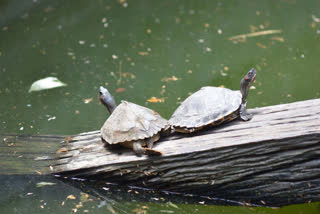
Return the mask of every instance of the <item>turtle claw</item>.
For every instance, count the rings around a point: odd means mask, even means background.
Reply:
[[[247,114],[243,115],[244,114],[240,115],[240,118],[244,121],[248,121],[252,119],[253,117],[253,115],[251,114]]]
[[[162,152],[152,149],[148,148],[145,149],[145,154],[149,156],[161,156],[162,154]]]

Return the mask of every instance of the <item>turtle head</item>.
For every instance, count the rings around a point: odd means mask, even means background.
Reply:
[[[99,96],[100,102],[106,106],[110,114],[113,112],[116,107],[116,104],[114,99],[107,89],[101,86],[100,85],[99,92]]]
[[[242,103],[245,103],[247,98],[250,87],[254,81],[256,76],[256,71],[253,67],[243,78],[240,82],[240,89],[242,96]]]

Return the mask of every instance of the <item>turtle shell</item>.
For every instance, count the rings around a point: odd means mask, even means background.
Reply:
[[[185,100],[182,103],[176,110],[170,119],[169,124],[175,127],[196,128],[202,127],[216,122],[222,120],[227,116],[231,115],[238,110],[241,104],[242,98],[240,91],[234,91],[226,88],[214,87],[202,87],[200,90],[191,95]]]
[[[156,112],[152,110],[142,106],[126,101],[122,101],[122,103],[116,107],[116,108],[104,124],[101,129],[101,133],[102,137],[107,143],[111,144],[115,144],[137,140],[149,138],[160,132],[164,128],[168,125],[167,120],[163,118]]]

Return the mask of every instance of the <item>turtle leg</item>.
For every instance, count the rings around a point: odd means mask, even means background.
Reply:
[[[133,143],[133,151],[139,156],[143,155],[145,152],[145,148],[142,147],[142,144],[143,142],[139,140],[134,142]]]
[[[246,109],[246,105],[245,104],[241,104],[239,112],[240,116],[240,117],[243,121],[247,121],[251,120],[253,116],[251,115],[253,114],[249,114]]]
[[[138,156],[142,156],[141,155],[145,154],[149,156],[157,156],[162,155],[162,152],[149,148],[146,148],[142,147],[143,141],[139,140],[134,142],[133,143],[133,150]]]
[[[153,147],[154,143],[154,139],[152,137],[146,140],[147,146],[147,147],[151,149]]]

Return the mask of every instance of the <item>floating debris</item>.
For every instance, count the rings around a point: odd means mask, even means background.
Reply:
[[[319,18],[314,15],[312,15],[312,17],[313,21],[319,23],[320,22],[320,18]]]
[[[259,43],[256,43],[257,46],[264,49],[268,47],[267,46],[263,44],[258,42]]]
[[[268,30],[264,31],[254,32],[252,33],[244,34],[233,36],[228,38],[228,40],[245,40],[246,38],[253,37],[262,36],[266,35],[282,33],[282,30]]]
[[[146,101],[149,101],[147,102],[156,103],[161,103],[165,101],[165,99],[163,98],[152,97]]]
[[[48,77],[41,79],[34,82],[31,86],[28,92],[37,91],[45,90],[60,87],[66,86],[68,85],[64,83],[59,80],[58,78],[54,77]]]
[[[175,76],[171,76],[173,77],[166,77],[161,79],[162,82],[165,82],[174,81],[181,80]]]
[[[283,37],[271,37],[271,40],[279,41],[280,42],[284,42],[285,41]]]
[[[149,53],[145,51],[142,51],[137,53],[142,56],[146,56],[150,54]]]
[[[86,104],[90,103],[93,99],[94,98],[86,98],[88,99],[83,99],[83,102]]]
[[[56,183],[48,182],[38,182],[36,186],[39,187],[49,186],[56,185]]]
[[[67,199],[71,200],[75,200],[77,198],[73,195],[69,195],[68,197],[67,195]]]
[[[127,89],[123,88],[119,88],[115,90],[117,91],[115,92],[119,93],[123,92]]]

